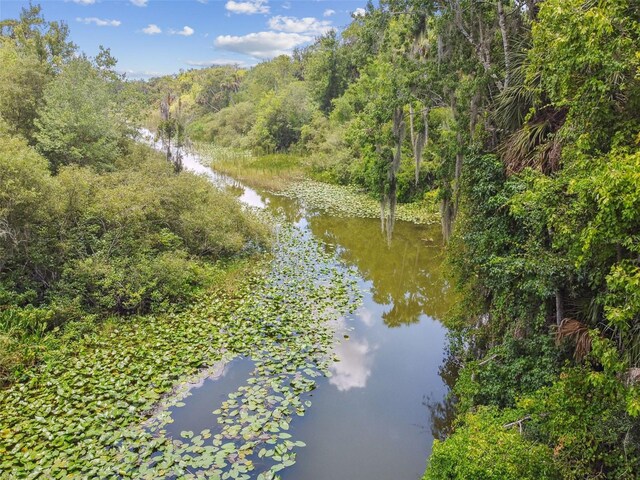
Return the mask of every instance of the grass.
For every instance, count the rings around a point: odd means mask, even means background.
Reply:
[[[303,156],[287,153],[278,153],[262,155],[255,155],[250,151],[218,146],[206,143],[198,143],[195,150],[207,161],[211,167],[220,172],[228,175],[251,186],[272,191],[282,191],[292,184],[305,178],[306,174],[305,160]]]

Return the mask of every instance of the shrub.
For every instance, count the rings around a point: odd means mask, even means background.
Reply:
[[[117,171],[101,174],[89,169],[75,166],[62,168],[57,176],[49,176],[45,161],[21,140],[10,137],[0,148],[0,181],[0,224],[6,233],[0,239],[0,295],[18,305],[59,303],[77,305],[90,312],[141,313],[186,302],[194,291],[205,286],[209,277],[207,264],[247,253],[266,244],[268,231],[253,215],[244,212],[230,195],[218,190],[205,179],[189,173],[176,175],[164,159],[137,146],[116,163]]]
[[[464,416],[453,434],[443,442],[435,440],[431,457],[423,480],[463,479],[484,480],[548,480],[561,478],[554,463],[551,449],[543,445],[537,444],[526,439],[519,433],[518,428],[504,428],[510,423],[518,420],[519,411],[507,410],[499,413],[495,408],[482,407],[475,413],[470,413]]]

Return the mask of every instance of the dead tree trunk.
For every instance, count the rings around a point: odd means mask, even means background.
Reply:
[[[497,0],[498,20],[501,33],[504,53],[505,74],[504,79],[503,85],[505,89],[509,86],[511,66],[509,48],[507,27],[506,26],[506,19],[503,7],[502,0]]]

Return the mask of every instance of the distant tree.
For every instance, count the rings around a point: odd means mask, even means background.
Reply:
[[[320,38],[304,52],[304,76],[309,85],[310,91],[324,113],[328,114],[332,107],[332,100],[342,95],[348,86],[348,67],[345,54],[335,30],[331,30]]]
[[[297,80],[297,75],[299,67],[293,59],[285,55],[281,55],[269,61],[258,64],[249,71],[240,89],[240,96],[241,100],[247,100],[256,102],[267,93],[272,92],[278,93],[289,84]]]
[[[256,147],[265,151],[282,151],[292,146],[300,140],[302,127],[310,122],[314,112],[317,112],[317,108],[311,99],[305,85],[301,82],[294,82],[279,92],[273,92],[265,96],[259,104],[256,116],[256,122],[250,133],[252,143]]]
[[[231,67],[219,67],[206,70],[206,75],[198,83],[198,92],[195,96],[195,102],[202,107],[205,112],[217,112],[226,107],[232,104],[234,95],[238,92],[245,71],[233,66]]]

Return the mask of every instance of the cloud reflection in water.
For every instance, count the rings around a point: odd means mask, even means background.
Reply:
[[[347,391],[353,388],[364,388],[372,372],[373,356],[374,349],[367,340],[347,339],[343,339],[336,347],[334,352],[339,361],[332,364],[330,368],[332,375],[330,379],[330,384],[335,385],[339,391]],[[347,331],[343,318],[337,332],[343,332]],[[368,311],[360,312],[360,317]]]

